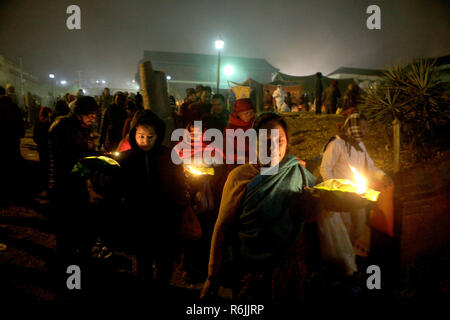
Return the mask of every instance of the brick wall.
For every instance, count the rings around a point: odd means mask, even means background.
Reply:
[[[396,223],[401,266],[407,268],[429,260],[448,255],[450,242],[450,210],[449,199],[450,177],[450,152],[446,152],[441,158],[418,164],[413,167],[398,173],[395,177],[396,188],[395,192],[396,210]]]

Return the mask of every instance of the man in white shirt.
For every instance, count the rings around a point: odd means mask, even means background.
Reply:
[[[282,88],[281,85],[278,85],[277,89],[275,90],[273,94],[273,98],[275,99],[277,111],[280,112],[288,112],[290,111],[289,107],[285,102],[286,94]]]
[[[354,174],[351,169],[352,166],[361,174],[369,180],[372,179],[382,182],[384,186],[388,186],[392,185],[392,180],[381,170],[375,166],[373,161],[367,151],[362,139],[367,129],[367,123],[364,117],[357,113],[353,113],[346,119],[341,132],[331,141],[325,146],[320,169],[320,173],[324,181],[330,179],[345,179],[354,181]],[[367,224],[367,218],[366,209],[365,208],[349,212],[337,212],[331,213],[338,224],[344,223],[348,233],[348,237],[344,237],[346,242],[351,241],[354,248],[368,245],[358,245],[358,239],[361,239],[363,234],[370,231]],[[368,250],[367,247],[362,249]]]

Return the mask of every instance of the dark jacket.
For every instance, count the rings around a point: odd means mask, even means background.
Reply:
[[[71,171],[77,162],[84,157],[99,154],[94,149],[94,144],[91,135],[91,129],[82,127],[81,122],[73,115],[58,117],[50,127],[49,134],[50,168],[49,187],[50,191],[55,191],[59,193],[70,192],[66,189],[71,185]]]
[[[224,132],[229,120],[229,113],[226,109],[223,112],[217,115],[218,114],[208,114],[203,116],[201,120],[203,121],[202,125],[207,129],[212,128],[220,130],[222,132]]]
[[[185,185],[183,167],[172,162],[170,149],[162,145],[165,131],[165,123],[149,110],[145,110],[138,113],[132,123],[129,136],[132,149],[121,153],[119,160],[122,170],[122,189],[126,204],[130,212],[129,216],[137,228],[137,232],[153,239],[158,239],[165,241],[158,245],[172,245],[178,242],[180,234],[181,214],[189,205]],[[143,151],[137,146],[135,138],[136,128],[143,123],[153,126],[158,136],[156,143],[150,151]]]
[[[331,113],[332,114],[336,113],[337,100],[341,97],[340,92],[337,86],[338,85],[331,85],[324,91],[322,101],[323,99],[323,104],[325,105],[327,113]]]
[[[8,159],[14,161],[21,158],[20,151],[20,138],[24,137],[25,133],[24,124],[21,111],[17,105],[12,101],[10,97],[4,95],[0,97],[0,135],[3,139],[2,148],[2,162]]]
[[[101,128],[101,135],[99,143],[100,146],[104,146],[107,151],[115,151],[119,143],[122,139],[122,132],[125,121],[127,119],[128,115],[125,109],[113,103],[108,108],[103,115],[102,123]]]

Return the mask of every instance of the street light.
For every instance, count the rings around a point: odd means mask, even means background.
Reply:
[[[233,75],[234,71],[234,67],[230,65],[226,65],[224,68],[224,73],[226,76],[230,76]]]
[[[52,97],[54,100],[54,94],[55,96],[54,89],[54,82],[56,81],[52,80],[56,77],[55,76],[53,73],[50,73],[49,76],[50,79],[53,79],[51,80],[52,84]]]
[[[220,77],[220,53],[224,46],[224,41],[220,39],[219,39],[215,41],[215,46],[218,51],[218,57],[217,74],[217,88],[216,92],[219,93]]]
[[[67,83],[67,81],[63,80],[60,81],[61,85],[66,85]]]

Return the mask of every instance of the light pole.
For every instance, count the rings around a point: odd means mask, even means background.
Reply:
[[[49,78],[53,80],[51,80],[52,84],[52,99],[54,99],[54,85],[55,79],[54,81],[55,75],[51,73],[50,75],[49,73]]]
[[[218,56],[217,73],[217,81],[216,79],[217,84],[216,93],[219,93],[220,77],[220,57],[221,49],[223,49],[224,43],[224,41],[219,39],[215,41],[215,46],[218,51]]]

